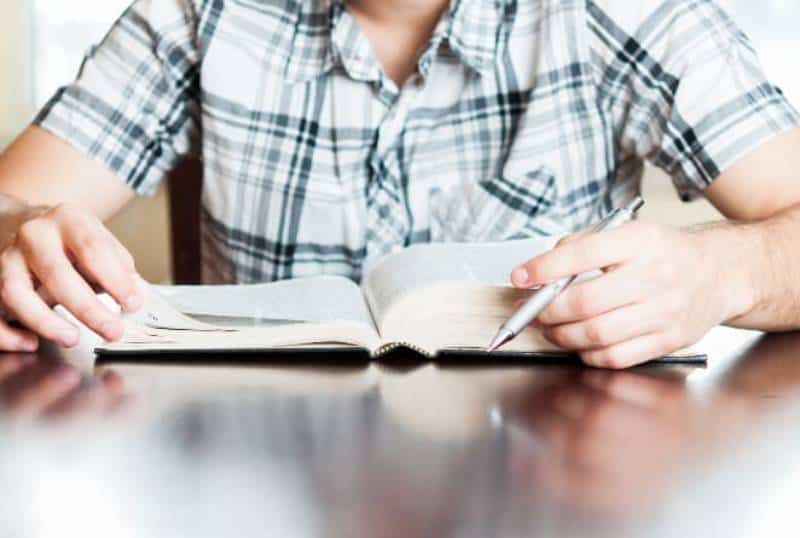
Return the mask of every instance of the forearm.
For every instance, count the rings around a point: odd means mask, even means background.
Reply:
[[[727,301],[730,307],[731,317],[726,321],[730,326],[768,331],[784,331],[800,329],[800,221],[800,205],[785,210],[763,221],[751,223],[723,223],[696,230],[707,254],[707,258],[699,263],[708,264],[716,273],[718,285],[716,293],[723,294],[722,300]]]
[[[67,204],[93,215],[102,220],[107,220],[135,197],[133,191],[103,165],[84,155],[59,138],[38,127],[30,127],[0,154],[0,220],[4,220],[1,215],[11,216],[11,222],[25,212],[25,207],[53,206]],[[7,227],[0,221],[0,233]]]

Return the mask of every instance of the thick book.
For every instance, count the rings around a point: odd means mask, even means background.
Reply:
[[[100,355],[114,355],[204,353],[259,353],[274,351],[363,349],[376,358],[398,348],[409,348],[427,357],[434,357],[441,353],[482,353],[500,325],[532,291],[516,289],[509,284],[509,272],[519,264],[552,247],[552,239],[527,239],[493,244],[427,244],[413,246],[387,256],[367,270],[360,286],[349,279],[337,276],[318,276],[251,285],[179,286],[151,286],[146,306],[138,313],[125,316],[126,332],[121,341],[101,344],[95,350]],[[540,332],[530,327],[496,354],[557,354],[563,351],[542,337]]]

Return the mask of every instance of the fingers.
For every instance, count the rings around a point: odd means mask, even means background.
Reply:
[[[2,254],[2,271],[0,275],[0,297],[7,312],[24,325],[45,338],[56,342],[65,347],[73,347],[78,343],[79,333],[77,329],[47,306],[33,288],[32,278],[20,251],[12,249]]]
[[[67,347],[76,345],[79,338],[79,330],[51,310],[51,304],[59,303],[80,321],[107,340],[115,340],[121,337],[124,327],[122,321],[99,301],[91,284],[97,284],[128,311],[138,310],[144,301],[133,259],[130,254],[97,219],[69,206],[58,206],[22,224],[17,232],[14,244],[5,250],[0,258],[0,299],[6,311],[32,331]],[[32,351],[38,343],[33,335],[0,324],[0,349]]]
[[[135,280],[136,270],[132,257],[116,239],[99,223],[88,220],[80,226],[67,227],[63,233],[65,246],[77,263],[83,274],[109,294],[126,310],[135,311],[142,307],[143,299]]]
[[[7,352],[35,352],[39,346],[39,340],[35,334],[25,330],[12,327],[0,319],[0,350]]]
[[[628,260],[635,249],[631,248],[633,241],[631,229],[636,229],[630,225],[625,225],[619,228],[603,232],[583,234],[577,238],[571,238],[561,242],[553,249],[535,258],[515,269],[512,273],[512,283],[517,287],[526,288],[551,282],[570,276],[593,270],[606,268],[620,264]]]
[[[669,333],[653,333],[602,349],[581,352],[581,357],[587,364],[598,367],[616,369],[622,369],[662,357],[679,349],[687,344]]]
[[[628,306],[648,296],[647,285],[636,271],[627,267],[622,267],[590,280],[574,284],[566,289],[541,313],[537,319],[543,325],[560,325],[589,319],[622,307]]]
[[[51,297],[58,302],[89,328],[108,340],[115,340],[120,338],[125,330],[122,321],[99,301],[91,287],[77,272],[64,252],[64,246],[57,228],[43,221],[36,222],[32,221],[25,225],[31,227],[25,235],[20,237],[20,248],[31,271]],[[41,307],[46,306],[40,299]],[[35,240],[29,234],[35,234]]]
[[[543,330],[543,335],[550,341],[562,348],[569,350],[589,350],[606,348],[619,343],[654,332],[662,328],[666,322],[658,314],[654,309],[653,305],[648,303],[635,305],[615,310],[584,321],[553,326],[546,326]]]

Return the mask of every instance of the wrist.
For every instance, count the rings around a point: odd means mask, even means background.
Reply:
[[[20,227],[26,222],[40,216],[51,208],[47,206],[33,206],[11,196],[0,194],[0,250],[7,248],[13,241],[16,234]]]
[[[708,273],[710,277],[706,284],[717,297],[717,303],[720,307],[721,323],[726,323],[746,315],[756,309],[763,300],[757,271],[761,264],[764,240],[758,227],[749,225],[725,222],[693,230],[698,246],[702,262],[709,267]]]

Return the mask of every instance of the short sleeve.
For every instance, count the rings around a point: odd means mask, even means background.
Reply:
[[[686,200],[696,198],[726,169],[748,153],[775,136],[800,124],[800,117],[778,88],[768,81],[750,41],[725,12],[711,0],[644,0],[633,5],[629,0],[587,1],[589,31],[594,64],[597,72],[600,104],[610,115],[621,155],[649,160],[670,175],[680,195]]]
[[[62,138],[87,155],[100,161],[140,194],[152,194],[163,177],[184,157],[198,152],[200,127],[198,97],[199,76],[195,13],[191,0],[137,0],[118,20],[101,43],[89,50],[75,82],[59,90],[39,114],[34,123]]]

